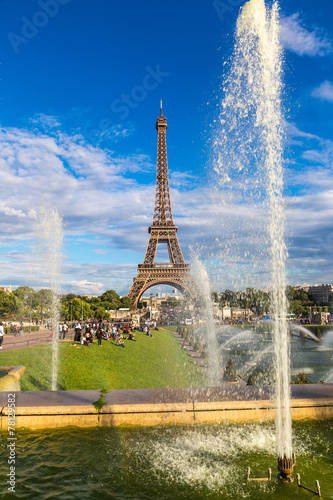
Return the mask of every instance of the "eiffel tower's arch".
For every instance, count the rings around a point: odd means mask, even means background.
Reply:
[[[166,140],[167,121],[162,112],[162,100],[161,102],[160,115],[157,119],[156,126],[158,137],[156,181],[155,201],[153,219],[153,224],[147,229],[150,235],[143,263],[138,265],[138,273],[128,293],[128,297],[130,298],[133,305],[137,306],[139,299],[146,290],[156,285],[169,285],[177,289],[193,300],[199,293],[198,288],[191,274],[190,268],[190,264],[186,264],[180,247],[177,235],[178,227],[174,225],[172,213],[169,185]],[[161,243],[166,243],[168,248],[169,262],[163,263],[155,263],[157,247]]]
[[[134,299],[136,307],[142,295],[149,289],[155,286],[162,285],[170,286],[177,289],[179,291],[189,300],[194,300],[198,293],[196,286],[188,273],[182,273],[177,277],[174,272],[169,275],[161,270],[160,268],[152,268],[154,269],[149,269],[147,273],[141,272],[134,281],[131,289],[132,293],[132,303],[134,303]],[[190,277],[189,283],[188,281],[188,277]],[[195,287],[192,287],[194,283]]]

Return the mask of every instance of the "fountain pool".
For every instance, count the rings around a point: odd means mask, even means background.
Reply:
[[[272,383],[274,374],[272,367],[274,353],[273,352],[273,338],[272,333],[268,331],[264,332],[261,328],[255,329],[241,329],[229,326],[217,328],[217,336],[222,350],[226,349],[225,358],[232,360],[238,373],[243,376],[246,382],[248,376],[254,372],[257,384],[263,385]],[[333,354],[333,350],[326,347],[331,339],[331,332],[327,332],[324,336],[322,343],[320,344],[309,339],[296,337],[292,337],[290,341],[290,354],[291,376],[295,376],[302,372],[306,374],[312,382],[318,383],[321,379],[330,382],[332,381],[327,378],[332,368]],[[325,348],[321,348],[323,344]]]
[[[45,499],[51,496],[69,500],[74,498],[87,499],[145,499],[158,498],[166,500],[185,499],[219,499],[223,498],[278,499],[311,498],[311,494],[298,487],[296,481],[292,484],[281,484],[276,478],[276,437],[273,423],[267,424],[173,426],[149,428],[105,428],[45,430],[35,432],[21,431],[17,432],[16,490],[21,498],[32,498]],[[305,485],[313,489],[315,480],[319,478],[323,498],[333,498],[333,420],[294,423],[294,447],[297,457],[295,472],[299,472]],[[272,481],[267,483],[246,483],[246,468],[249,464],[252,477],[266,477],[268,467],[272,467]],[[5,486],[7,467],[3,460],[0,466],[1,484]],[[1,445],[4,450],[7,435],[1,434]]]

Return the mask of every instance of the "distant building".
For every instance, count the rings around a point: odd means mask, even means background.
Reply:
[[[294,288],[297,290],[304,290],[305,292],[309,292],[308,291],[311,286],[310,284],[305,283],[301,285],[296,285]]]
[[[5,291],[7,293],[12,293],[12,289],[11,285],[7,286],[0,286],[0,290]]]
[[[237,319],[248,320],[255,315],[253,313],[250,309],[231,308],[230,306],[229,306],[223,306],[221,312],[222,310],[222,319],[228,319],[239,320]]]
[[[254,316],[253,312],[249,309],[231,308],[231,315],[232,319],[240,319],[244,320],[249,319]]]
[[[333,284],[324,284],[320,285],[316,285],[310,286],[308,290],[308,294],[312,296],[314,301],[320,303],[318,304],[323,304],[328,302],[329,295],[333,292]]]
[[[324,325],[328,323],[328,317],[329,313],[325,312],[313,312],[311,315],[311,323],[314,324]]]
[[[224,308],[223,306],[221,310],[222,312],[222,319],[226,319],[231,318],[231,310],[230,306],[224,306]]]

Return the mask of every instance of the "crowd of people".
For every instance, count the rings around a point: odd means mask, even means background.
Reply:
[[[116,346],[125,348],[125,340],[136,342],[136,333],[131,323],[121,324],[117,324],[108,322],[104,323],[101,321],[79,322],[74,323],[74,345],[78,344],[89,347],[96,338],[99,346],[102,346],[102,340],[108,341],[112,340]],[[66,334],[68,330],[67,322],[59,325],[59,338],[66,339]],[[138,327],[137,331],[144,333],[146,336],[153,337],[149,327],[146,325]],[[154,330],[158,330],[156,326]]]

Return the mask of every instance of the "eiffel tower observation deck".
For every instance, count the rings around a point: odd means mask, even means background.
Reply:
[[[198,289],[190,271],[190,265],[185,262],[179,243],[177,235],[178,227],[174,224],[171,205],[169,185],[166,139],[167,120],[163,115],[161,99],[160,110],[160,114],[157,119],[156,128],[158,136],[156,182],[155,201],[152,225],[147,229],[150,235],[143,263],[138,265],[138,273],[128,293],[128,297],[130,298],[133,305],[137,306],[139,299],[146,290],[156,285],[169,285],[177,289],[190,299],[193,300],[198,294]],[[161,263],[155,263],[155,260],[158,244],[167,244],[169,258],[169,262]]]

